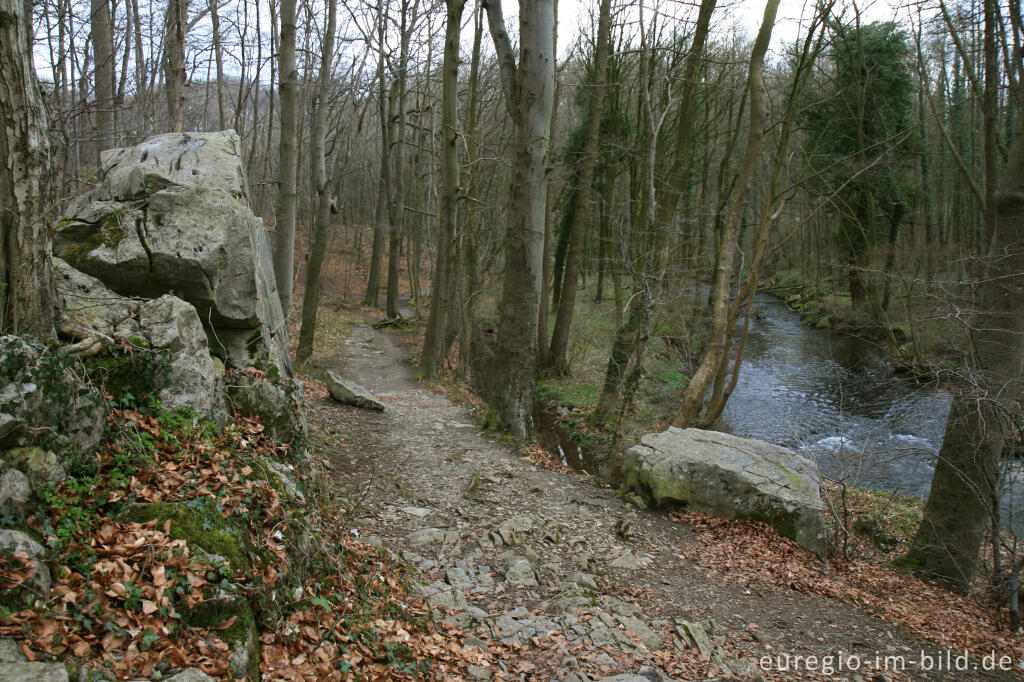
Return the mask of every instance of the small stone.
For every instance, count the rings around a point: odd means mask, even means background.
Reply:
[[[647,648],[653,651],[661,649],[662,644],[662,640],[648,625],[639,619],[633,616],[621,616],[620,621],[627,632],[633,633],[639,636]]]
[[[630,552],[626,552],[612,561],[610,565],[613,567],[634,570],[639,570],[644,568],[643,564],[634,556]]]
[[[172,677],[165,678],[165,682],[215,682],[214,678],[197,668],[189,668],[176,673]]]
[[[456,567],[451,567],[445,570],[445,579],[453,587],[460,590],[466,590],[474,586],[474,582],[464,569]]]
[[[538,585],[534,569],[528,560],[521,558],[512,560],[505,571],[505,577],[507,582],[524,585]]]
[[[25,518],[25,505],[30,497],[31,491],[29,479],[20,471],[16,469],[9,469],[0,478],[0,515],[10,515],[20,519]]]
[[[419,518],[424,518],[430,514],[431,514],[433,510],[427,508],[417,507],[403,507],[399,510],[405,513]]]
[[[328,369],[326,378],[327,389],[334,399],[346,404],[384,412],[385,407],[364,387],[353,382],[347,381],[332,371]]]
[[[589,573],[576,571],[569,576],[570,581],[578,585],[592,590],[596,592],[599,590],[595,576]]]
[[[714,652],[715,647],[703,626],[697,623],[687,621],[683,621],[677,628],[677,632],[696,646],[702,656],[709,656]]]
[[[471,679],[478,680],[489,680],[493,678],[493,673],[490,669],[475,665],[469,665],[466,669],[466,673]]]
[[[454,542],[458,539],[458,533],[438,528],[423,528],[407,535],[406,537],[409,542],[413,544],[423,544],[439,542],[445,543]]]
[[[463,642],[463,646],[467,648],[477,648],[485,651],[488,649],[487,645],[485,641],[481,639],[473,637],[467,637]]]

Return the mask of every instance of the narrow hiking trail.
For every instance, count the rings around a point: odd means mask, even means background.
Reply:
[[[578,681],[628,673],[644,675],[634,680],[692,679],[811,679],[823,676],[792,671],[761,671],[757,663],[765,656],[856,656],[862,663],[861,671],[837,673],[828,679],[965,679],[962,675],[909,670],[880,676],[873,666],[877,656],[897,655],[913,661],[921,651],[938,649],[847,604],[793,591],[742,586],[685,558],[701,550],[693,530],[660,511],[640,511],[584,477],[552,472],[520,456],[511,446],[479,431],[470,411],[417,382],[405,351],[394,337],[364,324],[355,326],[337,356],[319,362],[366,387],[387,407],[383,413],[351,408],[325,398],[310,398],[310,423],[335,444],[328,454],[339,494],[358,505],[355,531],[368,544],[385,546],[417,570],[435,620],[449,622],[471,637],[465,641],[494,653],[489,664],[466,668],[465,679],[522,679]]]

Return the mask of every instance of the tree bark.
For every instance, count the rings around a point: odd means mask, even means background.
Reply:
[[[764,58],[768,48],[780,0],[768,0],[761,25],[752,50],[748,75],[749,106],[749,131],[746,149],[726,211],[725,229],[722,238],[721,256],[717,265],[713,296],[714,307],[710,342],[702,361],[686,389],[681,406],[673,420],[673,426],[682,427],[693,425],[697,421],[706,391],[717,374],[728,351],[729,325],[729,292],[734,259],[738,246],[739,231],[747,198],[747,191],[761,149],[767,115],[763,78]]]
[[[994,135],[985,134],[986,175],[985,208],[988,247],[976,296],[977,310],[968,332],[971,351],[970,383],[955,395],[922,521],[908,563],[932,575],[950,581],[956,590],[967,593],[974,576],[979,552],[988,525],[1000,523],[995,513],[996,487],[1000,459],[1013,425],[1012,421],[1022,389],[1024,373],[1024,129],[1018,117],[1001,185],[994,188],[999,149]],[[995,0],[985,0],[985,51],[986,55],[985,100],[999,85],[998,71],[994,62]],[[1018,80],[1012,93],[1019,103],[1024,87]]]
[[[440,215],[438,222],[436,260],[434,269],[432,298],[420,364],[420,378],[436,377],[444,355],[449,297],[448,286],[451,280],[449,269],[449,247],[458,225],[458,197],[460,178],[458,143],[458,92],[459,44],[462,15],[466,0],[447,0],[447,14],[442,73],[442,118],[441,125],[442,147],[442,181]]]
[[[598,159],[598,148],[605,93],[607,86],[607,69],[610,46],[610,0],[601,0],[594,58],[594,75],[589,99],[576,205],[569,231],[569,245],[558,311],[547,357],[547,369],[552,375],[563,376],[569,372],[567,352],[569,333],[574,312],[582,259],[585,228],[591,216],[593,200],[593,181]]]
[[[218,122],[220,131],[227,129],[227,120],[224,95],[224,87],[223,52],[219,19],[219,9],[217,0],[209,0],[209,9],[211,17],[213,47],[216,69],[216,90],[218,109]]]
[[[184,87],[186,78],[185,63],[185,46],[188,0],[169,0],[167,5],[165,46],[164,51],[164,68],[165,90],[168,107],[168,126],[172,132],[181,132],[183,127]]]
[[[21,0],[0,0],[0,333],[35,336],[48,343],[55,338],[56,309],[49,236],[46,221],[46,189],[50,163],[46,112],[36,78],[24,19],[25,5]]]
[[[100,167],[100,156],[101,152],[112,147],[115,139],[114,118],[114,67],[113,40],[109,0],[91,0],[91,26],[95,65],[95,78],[94,89],[95,93],[96,151],[96,166]]]
[[[336,26],[337,0],[327,0],[327,21],[322,48],[321,65],[318,83],[317,100],[313,106],[313,119],[310,133],[311,137],[312,154],[315,160],[314,179],[317,200],[315,219],[306,270],[306,277],[302,310],[302,320],[295,361],[301,365],[312,355],[321,285],[322,268],[327,245],[334,188],[327,170],[326,143],[326,122],[329,105],[330,82],[333,63]]]
[[[294,252],[296,213],[296,191],[298,166],[297,151],[297,87],[298,77],[295,56],[296,22],[295,15],[295,0],[280,0],[280,22],[279,72],[280,130],[278,180],[279,194],[276,216],[274,260],[277,287],[284,318],[288,318],[291,302],[294,273]]]
[[[464,214],[464,223],[461,236],[460,261],[461,271],[460,275],[462,310],[462,325],[457,368],[457,375],[465,379],[469,370],[476,302],[477,277],[476,230],[473,203],[474,176],[473,168],[478,156],[477,147],[477,110],[478,106],[480,54],[483,24],[483,8],[479,7],[475,13],[474,35],[468,87],[469,91],[466,118],[466,156],[465,195],[467,199]]]
[[[497,348],[500,363],[494,370],[492,385],[501,389],[493,391],[489,401],[496,414],[514,437],[525,439],[532,433],[532,398],[537,356],[537,328],[541,283],[547,162],[554,84],[554,0],[520,0],[520,61],[517,66],[504,21],[499,1],[487,0],[485,6],[498,59],[505,102],[514,124],[513,149],[513,172],[510,193],[509,221],[505,242],[505,272],[500,303]]]
[[[390,122],[385,72],[386,60],[384,43],[386,36],[385,6],[383,0],[379,1],[376,27],[379,50],[376,75],[378,113],[381,131],[381,163],[375,214],[375,220],[371,256],[368,272],[366,290],[362,303],[366,305],[376,306],[378,302],[381,269],[383,261],[384,239],[387,229],[388,195],[390,191],[389,171],[390,165]]]

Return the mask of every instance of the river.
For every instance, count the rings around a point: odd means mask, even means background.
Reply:
[[[823,475],[855,485],[920,497],[927,495],[937,453],[943,438],[951,396],[938,386],[921,384],[897,374],[885,361],[884,351],[859,338],[811,328],[776,298],[760,293],[756,299],[740,377],[716,428],[738,435],[779,444],[798,450],[816,460]]]

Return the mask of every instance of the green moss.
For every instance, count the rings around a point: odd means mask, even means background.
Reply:
[[[78,245],[65,250],[61,257],[67,262],[73,265],[79,262],[87,255],[101,246],[105,246],[112,250],[116,249],[127,233],[125,228],[126,218],[126,213],[124,209],[118,209],[106,216],[99,224],[93,233],[84,241]],[[58,225],[58,229],[68,226],[62,221]]]
[[[915,548],[896,558],[889,562],[889,566],[910,572],[917,572],[921,571],[925,568],[926,564],[924,556],[919,550]]]
[[[150,340],[140,336],[131,336],[127,339],[132,345],[140,348],[144,348],[148,349],[152,348],[152,344]]]
[[[156,519],[160,525],[171,520],[170,532],[172,539],[183,539],[188,543],[209,553],[224,557],[235,570],[246,572],[251,570],[247,549],[242,541],[232,533],[229,524],[216,512],[201,513],[182,504],[159,502],[131,505],[119,515],[118,520],[122,522],[144,523]]]
[[[242,649],[248,653],[244,671],[240,670],[235,672],[244,674],[246,679],[256,682],[260,679],[258,637],[255,620],[252,608],[246,599],[238,597],[227,599],[208,599],[191,610],[187,619],[190,626],[202,628],[215,628],[233,617],[237,617],[233,624],[225,630],[216,633],[230,648],[234,653]]]

